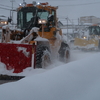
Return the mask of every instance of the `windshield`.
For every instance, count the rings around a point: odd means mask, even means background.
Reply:
[[[32,17],[35,16],[36,12],[36,7],[24,7],[26,8],[22,8],[22,9],[18,11],[17,16],[17,27],[23,29],[25,29],[27,27],[26,23],[29,22]]]
[[[48,11],[42,9],[38,9],[35,7],[31,7],[27,8],[28,7],[24,8],[19,11],[17,17],[18,15],[18,17],[17,21],[18,19],[17,24],[18,28],[24,29],[28,27],[29,25],[29,24],[33,23],[33,25],[36,21],[38,24],[38,17],[39,19],[43,19],[47,20],[49,13]],[[33,18],[33,19],[32,20],[32,18]]]
[[[40,19],[44,19],[47,20],[49,13],[46,11],[41,11],[43,12],[39,11],[38,11],[37,15]]]
[[[89,26],[89,31],[90,35],[100,35],[100,27],[98,26],[91,26],[90,28]]]
[[[27,12],[26,15],[26,22],[30,21],[30,20],[33,16],[33,12]]]
[[[23,24],[23,12],[19,11],[17,17],[18,15],[17,20],[18,20],[17,23],[18,28],[22,28]]]

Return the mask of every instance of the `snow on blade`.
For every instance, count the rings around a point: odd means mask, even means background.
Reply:
[[[27,52],[27,48],[23,47],[17,47],[19,53],[21,50],[23,54],[27,57],[29,57],[29,54],[31,53]]]

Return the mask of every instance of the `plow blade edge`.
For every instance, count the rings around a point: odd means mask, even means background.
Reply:
[[[98,47],[99,43],[99,40],[93,39],[88,40],[77,38],[75,38],[74,45],[80,47],[90,46],[91,47]]]

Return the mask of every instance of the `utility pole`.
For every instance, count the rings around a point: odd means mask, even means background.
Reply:
[[[16,0],[12,0],[9,2],[12,2],[12,11],[11,9],[12,13],[12,25],[13,23],[13,2]]]
[[[72,32],[74,38],[74,23],[72,18]]]
[[[65,18],[67,21],[67,32],[66,36],[68,36],[68,18],[69,17]]]

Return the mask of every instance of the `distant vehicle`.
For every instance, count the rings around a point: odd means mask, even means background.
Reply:
[[[85,29],[83,32],[81,32],[80,36],[76,38],[75,37],[74,46],[80,49],[91,50],[96,50],[100,49],[100,26],[98,25],[93,25],[91,26],[90,26],[86,28]]]
[[[8,24],[8,18],[5,16],[1,15],[0,18],[0,30],[2,27],[3,26]]]
[[[8,24],[8,18],[5,16],[4,15],[0,15],[0,37],[1,39],[2,27],[3,26]]]

